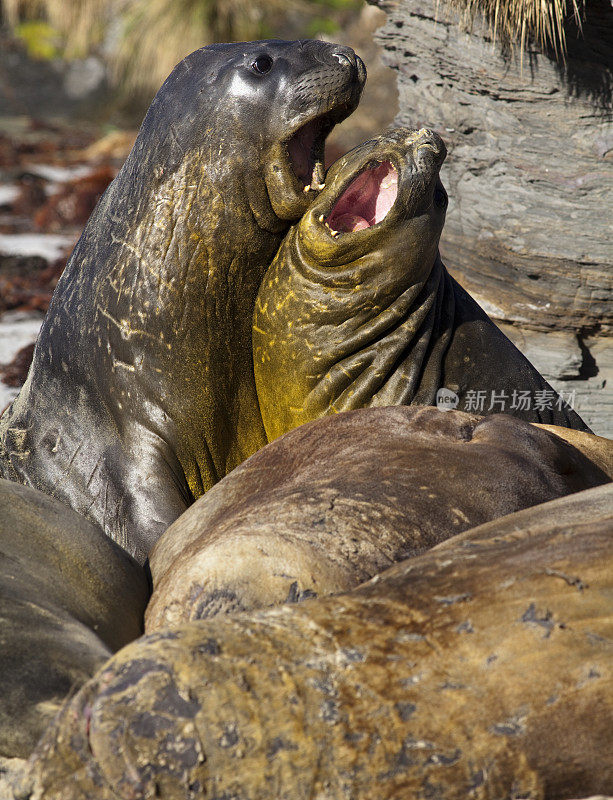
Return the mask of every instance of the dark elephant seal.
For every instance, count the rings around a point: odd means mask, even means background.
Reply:
[[[505,412],[532,421],[589,430],[575,412],[564,406],[549,385],[468,294],[449,276],[439,256],[438,246],[448,199],[438,173],[447,152],[441,138],[432,131],[397,129],[362,144],[335,163],[327,173],[326,186],[297,225],[288,233],[264,278],[256,302],[253,334],[256,383],[261,412],[269,441],[292,428],[326,414],[368,406],[436,403],[438,389],[446,389],[457,409],[479,413]]]
[[[152,551],[150,562],[154,590],[146,614],[146,632],[215,614],[248,610],[349,590],[399,561],[418,554],[461,531],[518,510],[603,483],[613,478],[613,463],[610,476],[579,451],[551,433],[507,415],[476,416],[457,411],[444,413],[432,407],[397,406],[348,412],[315,421],[285,435],[252,456],[195,503],[165,532]],[[609,455],[613,459],[613,442],[609,442]],[[580,434],[587,439],[600,439],[590,434]]]
[[[19,397],[0,421],[0,476],[30,484],[54,496],[101,525],[107,534],[141,561],[164,529],[197,497],[266,441],[256,398],[251,351],[251,321],[256,290],[290,221],[302,215],[310,200],[323,175],[323,150],[326,133],[356,107],[365,78],[364,66],[349,48],[317,41],[264,41],[208,46],[191,54],[177,66],[153,100],[130,156],[93,213],[59,283],[35,349],[32,369]]]
[[[559,800],[608,793],[613,785],[613,612],[610,599],[613,588],[613,486],[608,484],[505,517],[395,566],[351,593],[259,612],[190,623],[142,638],[119,652],[68,704],[41,740],[16,797],[48,800],[165,798],[169,800],[204,797],[267,800],[271,798],[325,798],[329,800],[396,800],[400,798]]]
[[[95,525],[57,501],[33,489],[0,478],[0,758],[27,757],[45,728],[70,692],[84,683],[115,651],[141,635],[143,615],[149,592],[146,577],[141,567]]]

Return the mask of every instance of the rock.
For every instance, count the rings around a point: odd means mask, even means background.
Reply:
[[[501,329],[549,381],[552,385],[596,433],[609,438],[613,437],[613,352],[613,337],[582,337],[567,331],[549,332],[537,331],[497,322]]]

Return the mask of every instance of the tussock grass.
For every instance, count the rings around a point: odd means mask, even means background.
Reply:
[[[191,51],[210,42],[247,40],[283,34],[292,18],[316,19],[357,8],[355,0],[0,0],[4,18],[9,24],[16,25],[22,20],[43,19],[61,36],[66,57],[81,57],[95,48],[104,50],[114,80],[128,95],[148,92],[159,85],[175,64]],[[495,38],[504,46],[519,47],[522,53],[530,39],[545,47],[552,48],[558,58],[564,58],[566,47],[564,24],[572,16],[580,27],[585,0],[439,0],[439,11],[458,9],[464,24],[470,24],[477,15],[483,14],[489,23]]]
[[[122,30],[117,47],[111,58],[111,67],[117,82],[121,82],[128,93],[142,91],[158,85],[181,59],[194,50],[211,42],[239,41],[266,37],[273,34],[269,24],[272,14],[282,14],[287,4],[280,0],[199,0],[132,0],[126,4],[122,19]]]
[[[441,5],[450,5],[460,12],[466,22],[470,22],[479,13],[483,14],[489,23],[494,37],[507,47],[519,47],[523,53],[529,40],[534,40],[545,48],[552,48],[557,58],[563,58],[566,52],[565,21],[572,16],[580,29],[586,0],[440,0]]]
[[[97,46],[102,41],[113,13],[110,2],[103,0],[1,0],[3,16],[11,27],[15,27],[21,20],[43,19],[63,37],[64,49],[66,57],[78,57],[84,55],[93,47]]]
[[[15,28],[21,20],[44,19],[61,37],[65,57],[81,57],[95,49],[101,49],[107,57],[112,77],[129,94],[149,91],[160,84],[177,62],[193,50],[212,42],[248,40],[274,34],[275,22],[287,9],[287,3],[282,0],[0,0],[5,21]]]

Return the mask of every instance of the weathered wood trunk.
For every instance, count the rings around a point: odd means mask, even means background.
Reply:
[[[441,249],[444,261],[459,280],[552,383],[566,395],[575,390],[575,406],[596,432],[613,435],[613,330],[611,217],[613,205],[613,10],[609,2],[598,0],[588,3],[582,37],[572,23],[567,25],[568,58],[563,65],[535,46],[505,56],[483,19],[476,19],[468,33],[448,4],[439,0],[373,0],[388,16],[387,24],[377,33],[387,64],[398,72],[399,106],[397,124],[437,129],[451,151],[441,175],[451,198]]]

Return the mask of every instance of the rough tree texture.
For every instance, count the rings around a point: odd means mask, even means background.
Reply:
[[[568,60],[565,68],[531,46],[520,61],[519,53],[504,58],[482,20],[477,19],[468,34],[446,4],[431,0],[378,0],[374,2],[388,14],[388,24],[378,32],[378,40],[384,49],[384,61],[398,72],[399,125],[434,127],[442,134],[451,152],[441,175],[451,200],[441,246],[444,262],[465,287],[505,331],[557,390],[576,391],[577,408],[596,433],[613,435],[613,384],[611,216],[613,181],[613,10],[607,0],[588,2],[582,38],[568,25]]]
[[[220,800],[396,800],[403,798],[450,800],[559,800],[610,792],[613,782],[613,673],[612,558],[613,486],[607,485],[511,515],[456,537],[424,555],[403,562],[351,593],[255,613],[195,622],[144,637],[122,650],[74,697],[42,738],[17,797],[45,800],[170,798]]]

